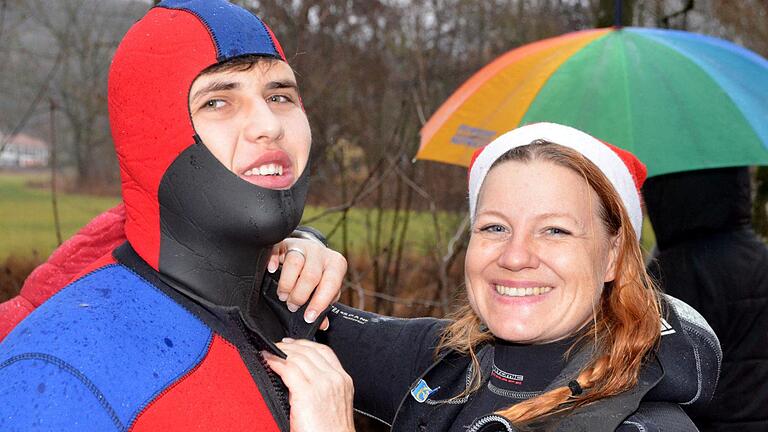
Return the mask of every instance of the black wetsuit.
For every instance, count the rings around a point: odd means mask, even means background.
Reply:
[[[542,391],[566,385],[577,376],[591,355],[587,346],[577,347],[561,365],[562,345],[527,347],[493,343],[484,344],[478,350],[483,389],[466,397],[456,397],[468,387],[472,372],[470,358],[454,351],[434,352],[447,321],[430,318],[402,319],[381,316],[341,305],[331,308],[331,329],[318,335],[318,339],[328,344],[335,352],[355,383],[355,409],[390,426],[394,432],[430,431],[507,432],[517,430],[505,419],[492,413],[497,409],[519,401],[519,393],[509,397],[500,396],[495,389],[514,389],[514,375],[523,375],[520,389]],[[678,300],[668,298],[669,308],[661,341],[657,352],[642,368],[635,388],[616,396],[603,399],[546,424],[535,430],[582,431],[696,431],[695,427],[679,406],[684,403],[695,406],[705,406],[714,391],[721,353],[711,330],[696,312]],[[492,377],[495,359],[504,373],[496,373],[508,381]],[[538,365],[526,364],[539,359]]]
[[[719,337],[723,352],[723,366],[719,384],[710,408],[700,411],[688,410],[694,422],[704,431],[768,431],[768,248],[755,234],[750,226],[751,209],[750,176],[747,168],[726,168],[674,174],[651,178],[645,184],[644,191],[648,212],[656,233],[658,254],[648,271],[658,278],[664,291],[690,304],[704,316]]]
[[[465,405],[456,418],[450,430],[452,432],[465,432],[472,424],[480,412],[494,412],[508,407],[524,400],[540,395],[565,367],[565,355],[574,340],[570,339],[541,345],[522,345],[496,339],[492,367],[488,380]]]

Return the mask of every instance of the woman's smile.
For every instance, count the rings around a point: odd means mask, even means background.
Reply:
[[[490,290],[495,293],[494,299],[501,304],[512,306],[525,305],[534,305],[545,301],[550,297],[549,295],[555,288],[548,284],[540,282],[526,281],[494,280],[489,283]]]

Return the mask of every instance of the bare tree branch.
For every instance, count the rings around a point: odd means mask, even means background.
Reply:
[[[53,65],[49,71],[46,77],[32,101],[19,121],[3,139],[0,143],[0,153],[3,152],[10,139],[20,132],[24,128],[40,102],[48,91],[51,82],[58,70],[62,62],[63,56],[60,51]]]
[[[62,239],[61,228],[58,208],[57,185],[57,144],[57,136],[55,122],[55,114],[56,106],[53,98],[49,98],[50,118],[50,147],[51,191],[51,197],[54,222],[54,227],[58,246],[62,245]]]
[[[5,23],[5,20],[7,8],[7,0],[1,0],[0,7],[0,40],[3,40],[2,37],[3,32]]]
[[[695,0],[687,0],[686,4],[679,10],[667,15],[660,18],[659,23],[659,27],[664,28],[670,28],[670,21],[679,17],[683,17],[684,23],[682,29],[686,28],[685,20],[688,13],[694,9],[695,5]]]

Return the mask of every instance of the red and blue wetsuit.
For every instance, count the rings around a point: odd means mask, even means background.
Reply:
[[[141,430],[184,431],[287,431],[289,415],[286,394],[281,382],[264,365],[260,350],[274,349],[273,342],[287,335],[304,338],[315,330],[303,324],[300,314],[290,315],[270,294],[276,283],[263,277],[271,246],[289,235],[301,218],[307,186],[307,172],[288,190],[268,190],[243,181],[215,159],[195,133],[189,114],[188,95],[192,82],[206,67],[244,55],[264,56],[286,61],[279,44],[267,26],[250,12],[221,0],[164,0],[131,28],[118,48],[109,73],[110,123],[121,170],[127,242],[88,267],[85,273],[52,296],[17,325],[0,344],[0,431],[137,431]],[[36,304],[20,297],[8,304],[18,312],[13,321]]]
[[[128,431],[166,430],[278,431],[277,421],[287,424],[287,412],[281,387],[261,364],[253,334],[240,326],[238,314],[221,307],[203,307],[160,281],[156,273],[125,244],[114,252],[120,262],[101,267],[67,286],[27,317],[3,342],[1,350],[0,380],[3,384],[0,393],[0,430],[7,431]]]

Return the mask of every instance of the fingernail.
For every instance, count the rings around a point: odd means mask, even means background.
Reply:
[[[317,312],[313,310],[309,310],[304,314],[304,319],[306,323],[313,323],[317,317]]]
[[[287,343],[291,343],[295,341],[295,339],[287,337],[286,337],[282,339],[282,342]]]
[[[278,264],[275,262],[269,262],[267,269],[269,273],[275,273],[278,267]]]
[[[288,298],[288,294],[283,292],[278,292],[278,296],[279,300],[285,302]]]
[[[300,307],[296,305],[289,302],[290,303],[286,303],[286,305],[289,311],[292,312],[296,312],[299,308]]]

